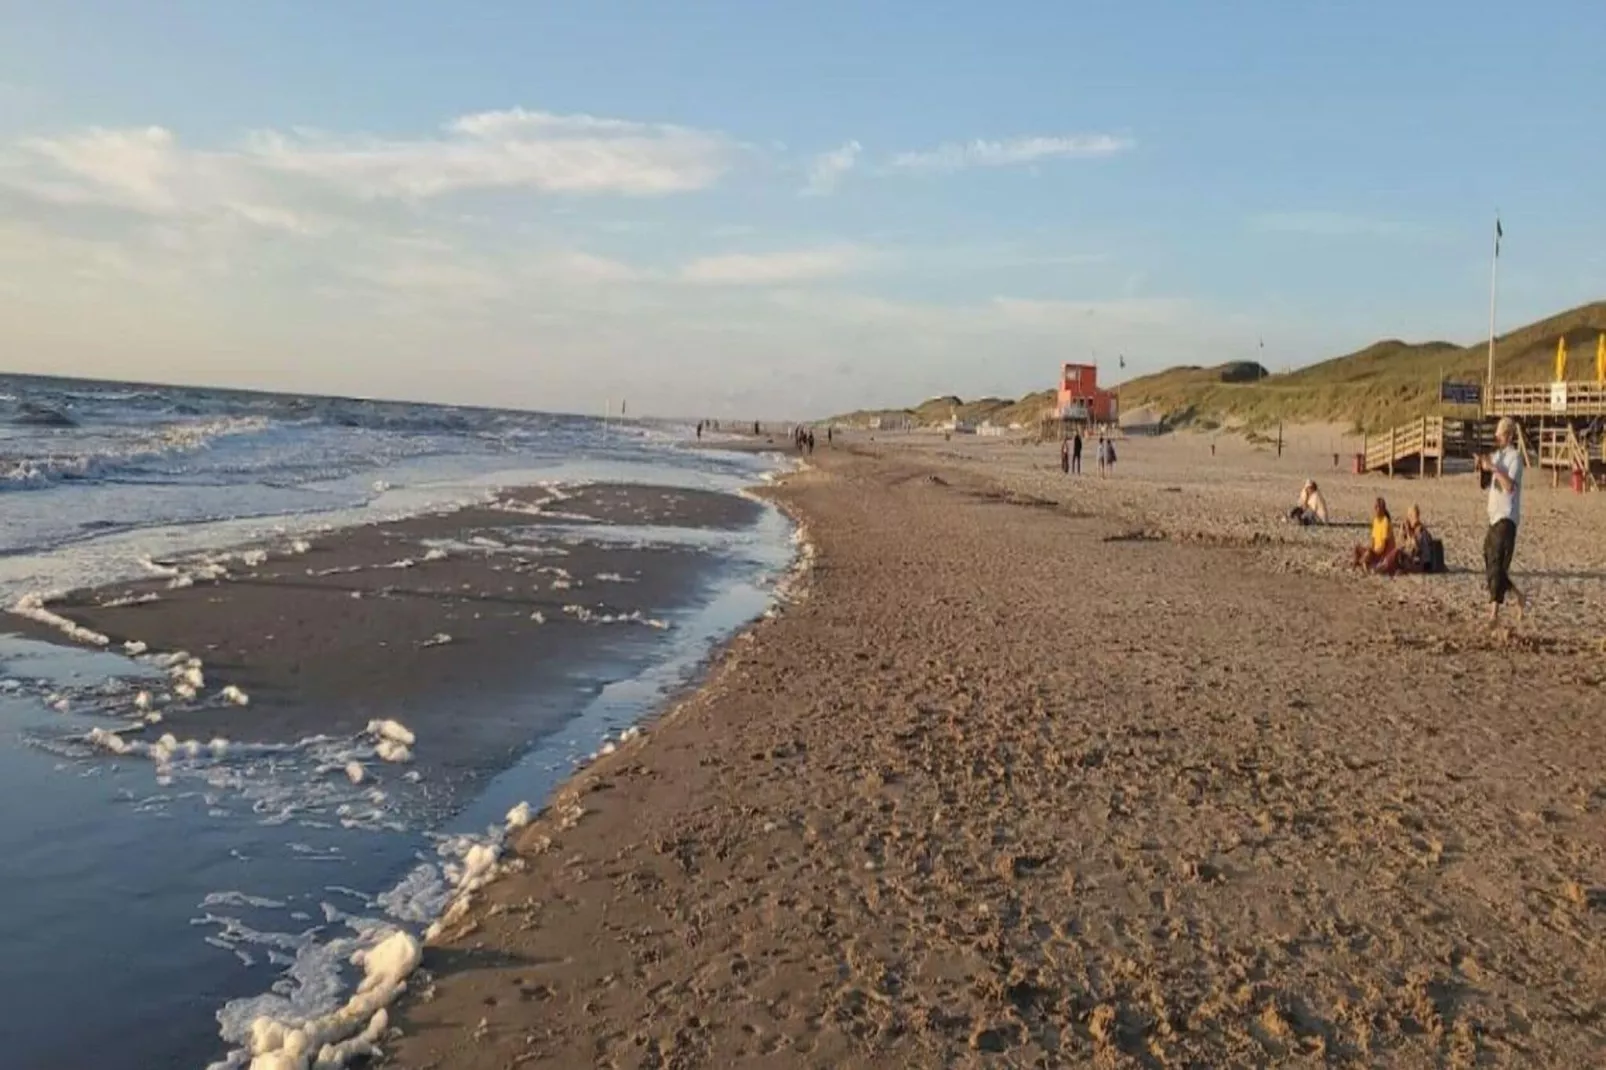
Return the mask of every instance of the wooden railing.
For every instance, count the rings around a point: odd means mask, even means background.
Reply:
[[[1558,428],[1546,428],[1540,431],[1538,445],[1539,467],[1552,470],[1553,482],[1559,482],[1562,473],[1581,472],[1587,486],[1592,489],[1598,489],[1598,482],[1588,443],[1578,433],[1576,427],[1566,426]]]
[[[1606,383],[1591,381],[1570,381],[1563,383],[1532,383],[1494,384],[1485,391],[1484,413],[1489,416],[1536,417],[1543,416],[1606,416]]]
[[[1383,470],[1392,475],[1397,464],[1414,457],[1419,459],[1419,471],[1426,472],[1428,459],[1437,459],[1441,472],[1445,446],[1445,421],[1438,417],[1423,417],[1418,420],[1392,428],[1387,432],[1375,437],[1368,437],[1365,446],[1365,466],[1368,471]]]

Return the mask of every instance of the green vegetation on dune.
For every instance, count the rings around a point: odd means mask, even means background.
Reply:
[[[1282,422],[1341,422],[1366,431],[1380,430],[1430,413],[1476,415],[1439,407],[1440,379],[1482,382],[1487,367],[1487,342],[1464,346],[1442,341],[1415,343],[1385,339],[1356,352],[1276,375],[1252,362],[1233,362],[1212,367],[1183,366],[1130,380],[1117,388],[1124,413],[1146,408],[1159,413],[1168,426],[1214,427],[1225,424],[1256,429]],[[1497,339],[1495,375],[1498,382],[1544,382],[1552,378],[1557,340],[1565,336],[1570,351],[1570,378],[1593,378],[1596,337],[1606,329],[1606,300],[1555,315],[1504,334]],[[873,418],[904,418],[919,426],[935,426],[955,415],[970,424],[1032,425],[1054,405],[1054,390],[1043,390],[1013,402],[991,397],[965,403],[956,397],[934,398],[912,409],[857,412],[836,418],[838,423],[866,427]]]
[[[1458,413],[1438,406],[1440,379],[1482,382],[1487,370],[1487,342],[1464,346],[1446,342],[1409,343],[1388,339],[1355,352],[1289,372],[1247,380],[1223,376],[1224,369],[1175,369],[1129,381],[1119,388],[1124,410],[1143,404],[1164,413],[1169,423],[1178,426],[1192,422],[1231,423],[1258,429],[1277,422],[1344,422],[1364,431],[1379,430],[1434,412]],[[1557,340],[1567,337],[1573,378],[1592,377],[1596,338],[1606,327],[1606,302],[1594,302],[1509,332],[1497,338],[1495,368],[1497,382],[1543,382],[1552,378]]]
[[[989,397],[966,402],[955,396],[932,398],[910,409],[862,410],[834,417],[831,422],[851,427],[868,427],[874,421],[906,420],[915,426],[926,427],[940,425],[955,417],[966,424],[977,425],[985,422],[1001,426],[1034,424],[1054,403],[1055,391],[1046,390],[1015,400]]]

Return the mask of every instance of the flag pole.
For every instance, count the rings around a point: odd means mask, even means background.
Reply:
[[[1486,411],[1491,398],[1493,384],[1496,343],[1496,311],[1499,249],[1502,231],[1497,210],[1497,215],[1491,271],[1490,313],[1486,385],[1485,386],[1485,407]]]

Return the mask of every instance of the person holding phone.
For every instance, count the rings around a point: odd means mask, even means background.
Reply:
[[[1497,448],[1493,454],[1476,459],[1481,486],[1487,486],[1487,516],[1489,525],[1484,544],[1484,556],[1489,598],[1489,619],[1492,624],[1498,622],[1500,610],[1508,595],[1515,599],[1519,621],[1526,608],[1526,599],[1510,578],[1510,571],[1521,514],[1522,487],[1524,460],[1515,443],[1517,428],[1514,420],[1503,416],[1497,425],[1495,436]]]

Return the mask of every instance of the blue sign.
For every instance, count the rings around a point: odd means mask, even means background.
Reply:
[[[1441,386],[1441,401],[1448,404],[1465,405],[1477,405],[1481,403],[1482,393],[1481,383],[1465,383],[1443,382]]]

